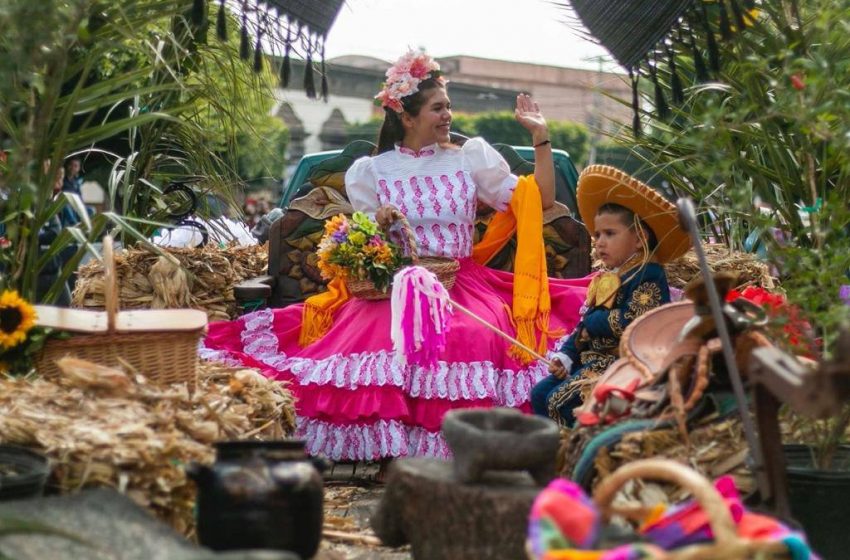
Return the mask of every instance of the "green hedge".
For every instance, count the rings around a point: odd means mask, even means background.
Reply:
[[[528,145],[530,141],[529,133],[517,122],[512,112],[488,112],[471,115],[465,114],[455,114],[453,118],[452,131],[468,136],[481,136],[491,143],[502,143],[512,145]],[[589,151],[590,139],[589,131],[584,125],[563,121],[549,121],[549,127],[553,148],[567,151],[577,166],[585,162]],[[360,139],[376,142],[382,119],[374,118],[364,123],[353,123],[348,126],[349,142]]]

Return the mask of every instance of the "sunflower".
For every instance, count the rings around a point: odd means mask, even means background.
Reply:
[[[36,315],[34,307],[18,295],[17,291],[5,290],[0,297],[0,345],[5,349],[9,349],[23,342],[26,338],[26,334],[35,324]]]

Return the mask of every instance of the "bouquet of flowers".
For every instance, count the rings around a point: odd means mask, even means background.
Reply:
[[[325,279],[341,278],[346,281],[359,280],[370,280],[377,290],[386,292],[396,271],[411,263],[411,259],[405,256],[397,245],[390,243],[374,221],[362,212],[355,212],[350,219],[343,214],[339,214],[326,222],[324,235],[318,247],[318,266]]]

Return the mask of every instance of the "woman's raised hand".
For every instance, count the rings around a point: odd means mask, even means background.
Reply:
[[[546,121],[537,104],[529,94],[518,94],[516,102],[515,117],[518,122],[532,134],[534,144],[548,139],[548,127]]]

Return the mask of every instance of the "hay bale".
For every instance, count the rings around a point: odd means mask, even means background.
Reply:
[[[714,272],[734,272],[739,274],[739,286],[754,285],[770,289],[775,287],[776,282],[767,263],[760,260],[756,254],[731,251],[725,246],[720,244],[704,244],[703,247],[709,267]],[[664,265],[669,285],[676,288],[683,289],[692,279],[700,276],[699,262],[692,248],[683,256]]]
[[[70,358],[59,360],[64,375],[54,381],[41,378],[0,378],[0,442],[34,448],[51,459],[52,483],[62,492],[73,492],[82,488],[104,486],[116,488],[185,535],[192,535],[194,528],[195,485],[187,479],[183,466],[190,462],[212,463],[214,456],[213,442],[222,439],[279,439],[293,433],[295,428],[294,399],[282,383],[265,378],[259,371],[206,362],[200,363],[197,390],[190,395],[184,383],[161,387],[147,384],[144,377]]]
[[[234,286],[247,278],[265,275],[268,263],[268,254],[266,246],[230,246],[222,248],[209,245],[199,248],[163,248],[164,256],[156,254],[146,248],[130,248],[119,253],[115,256],[120,309],[151,308],[191,308],[205,311],[210,321],[234,319],[239,313],[233,293]],[[104,303],[103,268],[101,261],[92,261],[78,270],[78,278],[72,299],[72,306],[103,309]]]
[[[724,244],[702,244],[710,269],[714,272],[735,272],[739,274],[739,287],[753,285],[771,289],[776,286],[777,280],[772,274],[769,264],[763,261],[756,254],[734,251],[730,251]],[[693,279],[701,275],[699,264],[695,253],[692,248],[683,256],[664,265],[669,285],[674,288],[683,289]],[[597,260],[594,253],[593,270],[602,270],[604,266],[601,261]]]

